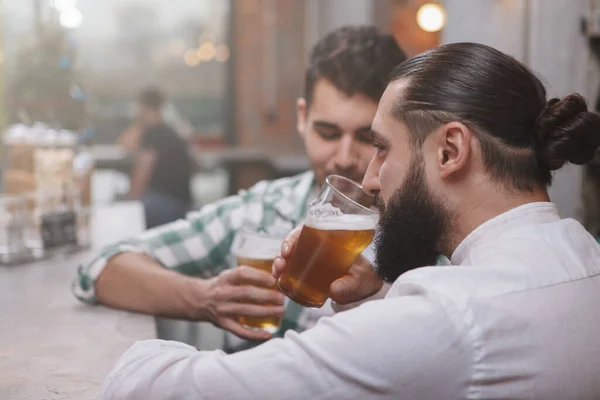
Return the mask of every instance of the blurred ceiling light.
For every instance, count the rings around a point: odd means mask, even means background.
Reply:
[[[60,12],[59,17],[60,24],[65,28],[70,29],[74,29],[80,26],[82,22],[82,14],[78,9],[74,8],[70,8]]]
[[[51,6],[60,12],[75,8],[77,4],[77,0],[51,0]]]
[[[198,58],[202,61],[208,61],[214,58],[215,56],[215,47],[213,43],[209,42],[203,44],[198,48],[197,53]]]
[[[184,61],[186,65],[190,67],[194,67],[199,65],[201,61],[199,57],[198,58],[197,50],[195,49],[189,49],[185,52],[184,57]]]
[[[421,29],[427,32],[437,32],[441,30],[444,26],[446,21],[446,15],[444,9],[440,5],[428,3],[420,7],[417,13],[417,23]]]
[[[219,62],[224,62],[228,60],[230,56],[230,52],[229,48],[225,45],[218,45],[215,49],[215,60]]]
[[[168,50],[171,55],[179,57],[184,53],[185,49],[185,44],[183,40],[179,39],[173,39],[175,40],[171,40],[168,44]]]

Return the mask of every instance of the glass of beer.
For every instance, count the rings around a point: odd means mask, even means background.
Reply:
[[[238,266],[246,266],[258,269],[271,274],[273,262],[278,252],[285,237],[285,234],[270,234],[259,232],[251,228],[244,228],[239,231],[234,240],[232,247],[232,252],[236,258]],[[275,333],[279,328],[281,324],[281,317],[254,318],[244,317],[239,317],[238,321],[242,324],[250,328],[266,331],[270,333]],[[278,290],[277,285],[274,285],[268,289]]]
[[[333,175],[328,177],[320,192],[310,205],[300,237],[284,271],[278,281],[279,289],[293,301],[307,307],[321,307],[330,295],[330,286],[333,282],[346,274],[359,255],[372,241],[378,220],[378,213],[373,208],[373,198],[365,193],[359,184],[341,176]]]

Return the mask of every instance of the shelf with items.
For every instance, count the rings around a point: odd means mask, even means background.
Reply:
[[[78,151],[76,134],[66,130],[56,131],[38,123],[30,127],[23,125],[16,125],[9,128],[3,137],[6,155],[4,169],[4,193],[0,198],[1,210],[4,218],[0,222],[0,263],[11,264],[48,257],[56,253],[89,246],[90,194],[90,181],[94,166],[93,160],[88,153]]]

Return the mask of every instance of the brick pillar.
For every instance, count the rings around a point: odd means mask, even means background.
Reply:
[[[304,2],[295,0],[233,0],[235,62],[234,71],[235,89],[235,137],[237,146],[247,148],[260,148],[270,152],[275,151],[280,154],[302,154],[303,148],[296,132],[295,101],[301,94],[304,70]]]
[[[233,0],[233,41],[234,63],[233,68],[234,118],[235,124],[233,141],[236,147],[262,150],[267,157],[304,154],[304,147],[296,131],[295,103],[301,92],[305,64],[304,43],[304,1],[292,0]],[[269,163],[259,157],[253,156],[247,159],[232,161],[228,167],[231,176],[230,193],[242,188],[247,188],[259,180],[272,178],[274,174]]]

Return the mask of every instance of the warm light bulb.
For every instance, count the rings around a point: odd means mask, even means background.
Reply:
[[[185,52],[184,57],[184,61],[186,65],[190,67],[194,67],[199,65],[201,61],[198,56],[197,53],[196,49],[190,49]]]
[[[230,56],[230,52],[229,48],[225,45],[218,45],[215,50],[215,60],[219,62],[224,62],[228,60]]]
[[[417,23],[421,29],[427,32],[436,32],[440,30],[444,27],[446,21],[446,17],[445,12],[442,7],[436,4],[432,4],[428,3],[420,7],[417,13]]]
[[[213,59],[215,55],[215,47],[213,43],[212,42],[208,42],[203,44],[198,48],[197,53],[198,58],[202,61],[209,61]]]

